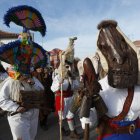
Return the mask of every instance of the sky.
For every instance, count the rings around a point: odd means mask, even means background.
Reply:
[[[42,37],[40,33],[34,32],[35,39],[34,41],[41,45],[45,50],[49,51],[55,48],[59,48],[65,50],[68,44],[69,38],[75,36],[78,38],[75,42],[75,56],[80,58],[84,58],[87,56],[94,55],[97,48],[96,44],[97,40],[98,32],[97,26],[102,20],[111,19],[118,21],[118,25],[125,34],[133,41],[140,39],[140,0],[0,0],[0,29],[5,31],[18,33],[22,32],[22,28],[12,23],[10,24],[10,28],[3,24],[3,17],[7,10],[12,7],[20,5],[28,5],[33,7],[37,9],[42,15],[45,21],[47,28],[46,36]]]

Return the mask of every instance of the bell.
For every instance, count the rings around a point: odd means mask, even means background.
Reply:
[[[108,111],[108,109],[105,103],[102,98],[99,94],[94,94],[92,98],[93,100],[93,105],[95,108],[97,112],[99,118],[105,115]]]

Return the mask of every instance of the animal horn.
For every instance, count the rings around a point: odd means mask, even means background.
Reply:
[[[86,75],[89,85],[91,82],[96,80],[96,73],[92,63],[90,59],[89,58],[85,58],[84,63],[83,61],[84,73]]]

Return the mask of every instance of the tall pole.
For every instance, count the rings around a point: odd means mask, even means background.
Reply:
[[[89,123],[87,123],[86,125],[85,123],[84,136],[84,140],[89,140]]]
[[[62,79],[60,86],[61,86],[61,90],[60,101],[60,118],[59,116],[60,120],[59,119],[60,123],[59,121],[60,125],[60,140],[62,140],[63,139],[62,134],[62,110],[63,96],[63,72],[62,67],[63,69],[62,58],[62,52],[60,56],[60,60],[61,64],[60,62],[61,70],[61,81]]]
[[[61,80],[62,80],[60,84],[61,88],[60,86],[61,90],[61,94],[60,97],[61,95],[60,100],[60,121],[59,119],[60,123],[59,121],[60,125],[60,140],[62,140],[63,139],[62,134],[62,113],[63,99],[63,79],[64,81],[63,76],[63,69],[62,71],[63,67],[63,64],[62,55],[66,53],[67,52],[62,52],[60,56],[60,60],[61,64],[60,62],[61,72]],[[74,41],[77,40],[77,37],[73,37],[75,38],[70,38],[69,41],[68,49],[70,47],[72,47],[73,49],[74,45]]]

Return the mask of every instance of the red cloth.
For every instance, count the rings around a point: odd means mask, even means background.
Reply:
[[[55,101],[55,106],[56,112],[60,111],[61,109],[61,96],[56,96]],[[62,112],[64,109],[64,97],[62,97]]]
[[[55,102],[55,106],[56,112],[60,111],[61,109],[61,91],[57,91],[56,94]],[[62,112],[64,109],[64,98],[67,98],[72,96],[73,94],[73,92],[72,91],[68,89],[67,91],[63,91],[62,102]]]

